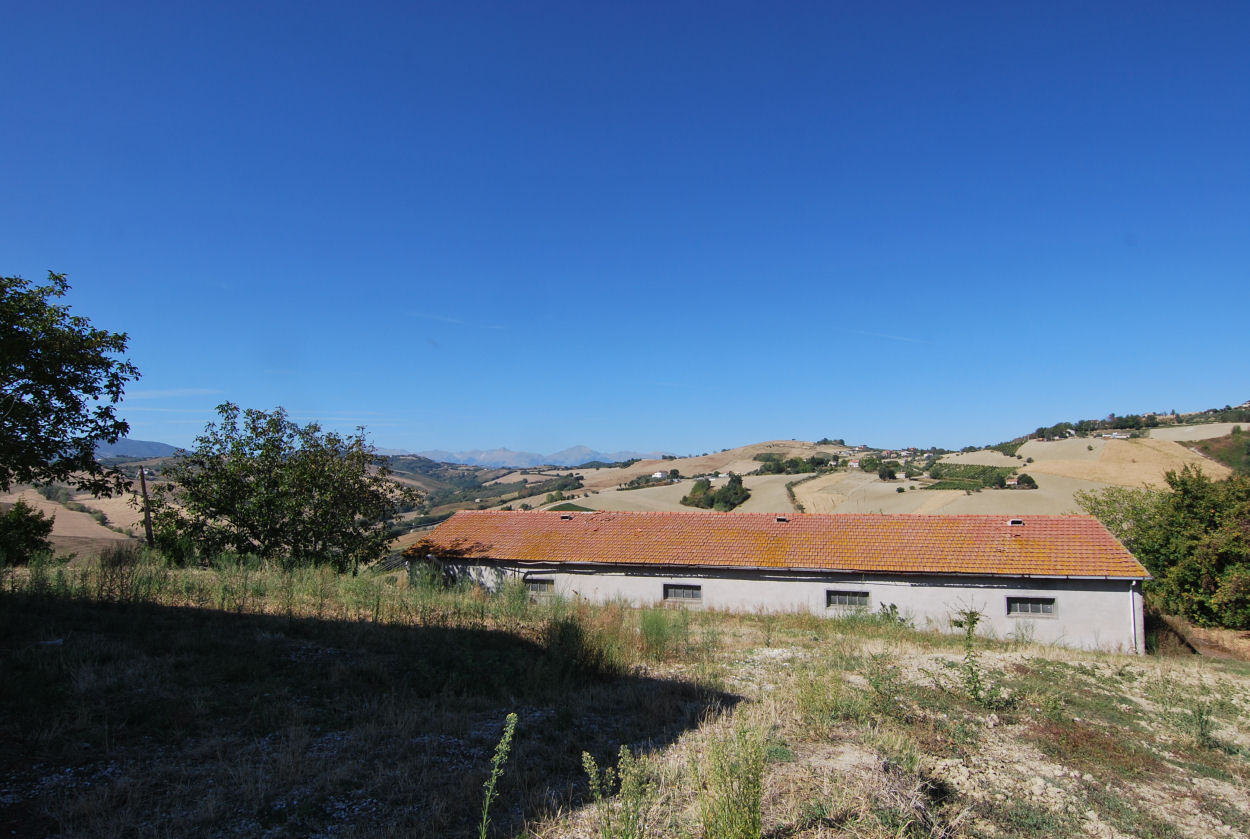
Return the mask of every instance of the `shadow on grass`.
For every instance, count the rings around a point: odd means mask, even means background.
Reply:
[[[243,614],[144,604],[128,605],[0,595],[0,796],[0,832],[13,835],[210,835],[475,836],[491,754],[510,710],[520,717],[513,748],[492,814],[493,836],[515,833],[528,818],[578,802],[583,750],[608,759],[622,742],[636,748],[664,747],[712,710],[735,705],[737,697],[687,682],[611,673],[575,628],[547,634],[547,643],[495,630],[402,626]]]

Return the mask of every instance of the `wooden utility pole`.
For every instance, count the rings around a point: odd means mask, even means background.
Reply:
[[[150,549],[154,547],[154,539],[151,521],[150,509],[145,477],[145,468],[141,465],[139,470],[142,496],[143,498],[143,506],[144,526],[147,545]]]

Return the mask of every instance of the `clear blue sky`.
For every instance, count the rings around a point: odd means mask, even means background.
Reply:
[[[72,306],[99,326],[130,333],[130,356],[143,373],[123,404],[134,437],[187,445],[224,399],[346,429],[363,423],[380,447],[553,451],[571,445],[694,453],[775,438],[839,437],[886,446],[992,443],[1056,421],[1137,411],[1205,408],[1250,398],[1250,2],[1188,3],[367,3],[22,3],[1,1],[0,272],[38,280],[50,269],[69,274]]]

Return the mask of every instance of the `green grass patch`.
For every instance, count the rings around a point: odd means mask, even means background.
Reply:
[[[950,490],[975,491],[984,488],[985,484],[974,480],[944,479],[930,484],[923,485],[921,488],[927,490]]]
[[[1250,431],[1237,431],[1226,436],[1201,440],[1184,442],[1180,444],[1196,449],[1203,454],[1219,462],[1240,474],[1250,474]]]

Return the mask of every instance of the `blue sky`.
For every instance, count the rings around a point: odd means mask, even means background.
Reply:
[[[1250,3],[439,3],[349,4],[1,3],[0,272],[38,280],[50,269],[69,274],[74,311],[130,336],[130,356],[143,372],[122,407],[134,437],[188,445],[224,399],[346,429],[363,423],[378,446],[420,450],[506,447],[547,452],[573,445],[695,453],[769,439],[834,437],[886,446],[990,444],[1056,421],[1149,410],[1192,410],[1250,399],[1246,343],[1250,274]]]

